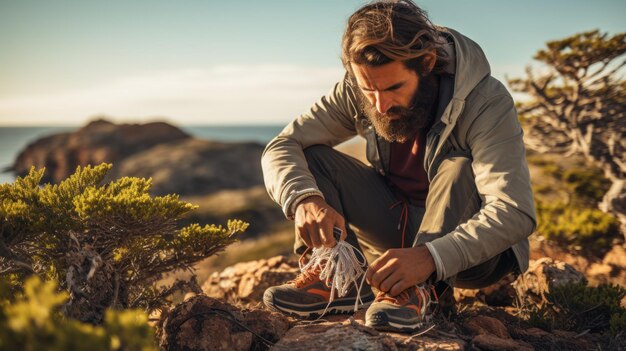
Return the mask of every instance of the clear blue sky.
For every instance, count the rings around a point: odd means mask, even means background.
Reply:
[[[66,1],[0,0],[0,125],[81,124],[94,114],[108,114],[123,120],[143,120],[156,116],[167,116],[171,121],[183,124],[282,123],[293,118],[328,90],[341,75],[340,40],[346,18],[364,2],[355,0],[281,1],[212,1],[118,0],[106,1],[84,0]],[[549,40],[596,28],[613,33],[626,31],[626,1],[609,0],[589,1],[497,1],[432,0],[416,2],[428,11],[434,23],[455,28],[473,39],[483,47],[491,63],[494,77],[522,75],[525,64],[532,63],[532,54]]]

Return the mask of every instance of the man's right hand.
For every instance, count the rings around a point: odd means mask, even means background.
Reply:
[[[297,233],[308,247],[332,247],[336,245],[336,241],[333,235],[333,227],[337,227],[342,230],[341,239],[345,240],[347,233],[343,216],[336,211],[329,205],[325,201],[321,196],[310,196],[301,201],[297,206],[295,212],[295,228]]]

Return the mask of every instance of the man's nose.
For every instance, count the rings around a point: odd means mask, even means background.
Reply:
[[[386,94],[380,92],[376,92],[376,107],[378,112],[382,114],[384,114],[388,111],[392,104],[390,99],[386,96]]]

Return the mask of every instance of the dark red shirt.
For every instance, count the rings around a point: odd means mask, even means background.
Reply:
[[[403,143],[392,142],[390,145],[390,156],[389,171],[387,175],[391,184],[401,191],[405,196],[409,198],[414,205],[424,207],[429,187],[429,182],[423,165],[425,153],[425,147],[426,133],[425,129],[417,133],[415,137]]]

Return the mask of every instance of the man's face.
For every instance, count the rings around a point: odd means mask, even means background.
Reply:
[[[430,119],[431,109],[436,97],[437,87],[436,80],[430,75],[420,78],[416,71],[408,69],[401,61],[393,61],[387,64],[379,66],[358,65],[351,62],[351,68],[360,92],[359,102],[365,114],[369,118],[379,135],[391,142],[404,142],[410,139],[421,129],[427,126]]]

